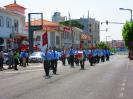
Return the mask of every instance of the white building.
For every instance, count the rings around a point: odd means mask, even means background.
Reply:
[[[80,46],[80,36],[82,32],[82,30],[75,27],[72,28],[72,32],[70,28],[71,27],[69,27],[62,25],[61,25],[57,23],[45,20],[43,20],[44,25],[42,30],[35,31],[34,34],[34,46],[37,46],[40,50],[44,50],[48,47],[57,47],[55,48],[60,49],[64,47],[66,48],[70,48],[72,46],[75,48],[79,48]],[[46,39],[43,39],[43,36],[46,32],[47,34],[48,43],[44,45],[43,46],[43,41],[44,43]],[[34,20],[36,21],[32,21],[33,23],[38,23],[38,20]],[[28,26],[27,22],[26,24],[26,28]],[[38,24],[34,24],[36,25]]]
[[[73,29],[73,47],[76,48],[80,48],[80,43],[81,39],[80,38],[83,32],[83,30],[76,27],[71,28]]]
[[[4,39],[4,49],[12,48],[17,47],[17,44],[14,43],[13,45],[14,40],[16,37],[17,36],[20,34],[20,35],[23,34],[24,30],[25,22],[25,8],[19,5],[15,2],[12,4],[10,4],[0,8],[0,35],[1,33],[0,37]]]

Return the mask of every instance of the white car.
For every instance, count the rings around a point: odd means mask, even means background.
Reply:
[[[6,64],[8,64],[8,53],[4,53],[4,59],[3,63]]]
[[[38,63],[39,62],[43,62],[42,53],[43,52],[33,52],[29,57],[29,62],[33,62]]]

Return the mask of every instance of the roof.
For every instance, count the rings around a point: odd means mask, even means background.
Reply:
[[[62,25],[61,25],[58,23],[50,21],[43,19],[43,29],[47,30],[48,31],[52,30],[56,30],[60,31],[58,30],[63,31],[70,32],[70,28],[66,26]],[[41,25],[41,20],[40,19],[38,20],[31,21],[31,25],[34,26]],[[28,22],[25,23],[26,29],[28,26]],[[61,27],[62,27],[62,28],[61,29]]]
[[[46,26],[59,26],[59,24],[54,22],[53,22],[43,19],[43,25]],[[36,25],[41,25],[41,20],[40,19],[38,20],[31,21],[31,25],[35,26]],[[26,28],[28,26],[28,22],[26,22],[25,26],[26,24]]]
[[[18,7],[23,9],[27,9],[25,8],[24,7],[19,5],[15,3],[12,4],[10,4],[3,7]]]

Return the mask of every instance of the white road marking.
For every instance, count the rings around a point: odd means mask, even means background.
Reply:
[[[125,80],[124,78],[123,82],[127,82],[126,78]]]
[[[124,91],[126,89],[123,87],[122,86],[121,91]]]
[[[124,86],[127,84],[123,83],[120,85]]]
[[[119,97],[123,97],[125,95],[122,93],[120,93]]]

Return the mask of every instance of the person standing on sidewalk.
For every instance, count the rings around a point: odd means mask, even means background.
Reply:
[[[21,55],[23,63],[23,67],[26,67],[26,62],[27,56],[27,52],[24,50],[22,53],[22,57]]]
[[[50,50],[49,52],[47,48],[46,51],[42,53],[43,61],[44,59],[43,64],[46,78],[49,78],[51,76],[49,75],[50,65],[51,55]]]
[[[13,54],[12,50],[9,50],[8,55],[8,67],[9,65],[8,69],[12,69],[13,67]]]
[[[3,64],[4,58],[4,54],[2,50],[0,50],[0,71],[4,70],[3,69]]]
[[[15,50],[13,57],[14,57],[14,61],[15,67],[14,65],[14,70],[18,70],[17,66],[19,63],[19,53],[16,51]]]
[[[27,50],[26,54],[27,52],[26,64],[28,67],[29,63],[29,50]]]

